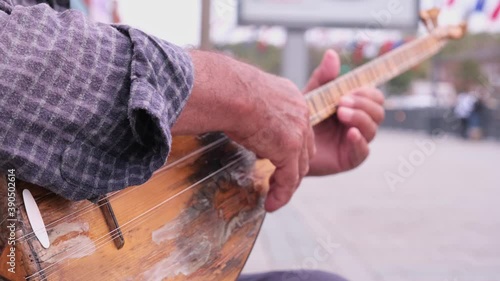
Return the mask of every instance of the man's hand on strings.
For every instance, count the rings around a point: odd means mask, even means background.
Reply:
[[[265,206],[267,211],[275,211],[288,203],[305,175],[320,175],[333,174],[351,169],[359,165],[368,156],[368,143],[372,140],[379,125],[383,118],[383,96],[377,89],[364,89],[356,91],[350,98],[342,101],[337,117],[333,117],[314,128],[310,127],[308,107],[302,94],[293,83],[288,80],[263,72],[254,67],[217,54],[197,51],[191,51],[195,72],[194,86],[190,99],[172,130],[173,135],[193,135],[221,130],[234,140],[256,153],[260,157],[268,159],[277,167],[271,179],[271,183]],[[339,59],[333,51],[329,51],[321,64],[314,73],[306,89],[307,92],[335,78],[339,68]]]
[[[368,145],[374,138],[380,124],[384,118],[384,95],[378,89],[372,88],[364,88],[354,91],[353,93],[342,98],[336,115],[330,118],[314,127],[316,148],[317,152],[314,157],[310,160],[310,170],[308,175],[329,175],[334,174],[352,169],[360,165],[367,157],[369,153],[369,149]],[[325,53],[321,63],[313,73],[304,91],[306,93],[336,78],[339,73],[340,67],[340,61],[338,56],[334,51],[330,50]]]
[[[265,206],[267,211],[274,211],[282,207],[288,202],[299,185],[302,179],[309,171],[309,160],[315,153],[314,133],[309,121],[309,110],[301,91],[290,80],[266,73],[254,67],[217,54],[195,51],[191,52],[192,57],[195,68],[195,82],[191,96],[178,121],[172,129],[172,133],[177,135],[198,134],[206,132],[221,131],[227,134],[230,138],[256,153],[258,157],[270,160],[277,167],[271,178],[270,187]]]

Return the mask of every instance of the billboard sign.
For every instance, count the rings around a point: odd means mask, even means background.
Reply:
[[[419,14],[419,0],[239,0],[238,3],[238,21],[240,25],[277,25],[292,28],[328,27],[367,28],[401,29],[414,30],[418,28]]]

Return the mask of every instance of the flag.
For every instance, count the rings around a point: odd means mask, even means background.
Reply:
[[[117,0],[115,0],[113,1],[112,12],[112,22],[115,23],[121,23],[121,19],[119,9],[119,5]]]
[[[388,42],[383,43],[380,48],[379,51],[379,55],[382,55],[388,52],[393,49],[394,42],[390,41],[386,41]]]
[[[365,42],[358,42],[355,48],[352,53],[352,61],[355,65],[359,65],[363,63],[364,59],[364,48],[366,47],[367,43]]]
[[[498,2],[498,4],[493,13],[491,17],[492,20],[497,20],[499,18],[500,14],[500,0]]]
[[[392,49],[392,50],[397,48],[405,44],[405,40],[401,40],[394,42],[391,49]]]
[[[356,48],[358,44],[358,42],[356,41],[351,41],[353,42],[348,42],[345,47],[345,50],[348,52],[354,52],[354,51]]]
[[[268,49],[268,45],[266,41],[265,42],[266,33],[268,30],[268,29],[264,27],[260,29],[256,35],[256,44],[257,50],[261,53],[265,53]]]
[[[476,2],[475,10],[476,12],[480,12],[484,10],[484,5],[485,7],[486,0],[478,0],[477,4]]]

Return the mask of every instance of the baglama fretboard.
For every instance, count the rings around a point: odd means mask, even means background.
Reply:
[[[326,119],[335,113],[340,99],[343,95],[348,94],[357,88],[369,86],[378,86],[403,73],[439,52],[445,45],[448,40],[432,34],[427,35],[427,36],[417,39],[379,57],[340,77],[333,81],[328,83],[317,89],[310,92],[306,95],[306,100],[310,110],[311,124],[315,125]]]

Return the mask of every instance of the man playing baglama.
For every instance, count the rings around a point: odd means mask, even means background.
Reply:
[[[271,187],[265,204],[266,210],[272,212],[282,207],[289,201],[304,176],[330,175],[353,169],[362,163],[369,153],[368,143],[372,141],[384,117],[383,94],[375,88],[360,89],[341,100],[337,115],[314,127],[310,126],[308,109],[302,92],[291,82],[219,54],[194,50],[185,50],[129,26],[98,24],[88,21],[80,12],[68,10],[68,1],[46,1],[52,7],[35,0],[12,1],[0,0],[0,146],[0,169],[15,167],[20,179],[40,185],[68,199],[75,200],[87,199],[146,182],[155,170],[164,164],[170,151],[172,135],[198,134],[220,130],[259,156],[270,160],[277,168],[271,180]],[[340,61],[335,52],[328,50],[303,92],[308,92],[333,79],[338,75]],[[290,273],[273,273],[260,276],[243,276],[241,280],[291,280]],[[342,280],[335,276],[311,271],[304,280]],[[272,133],[272,141],[263,145],[258,141],[263,133]]]

